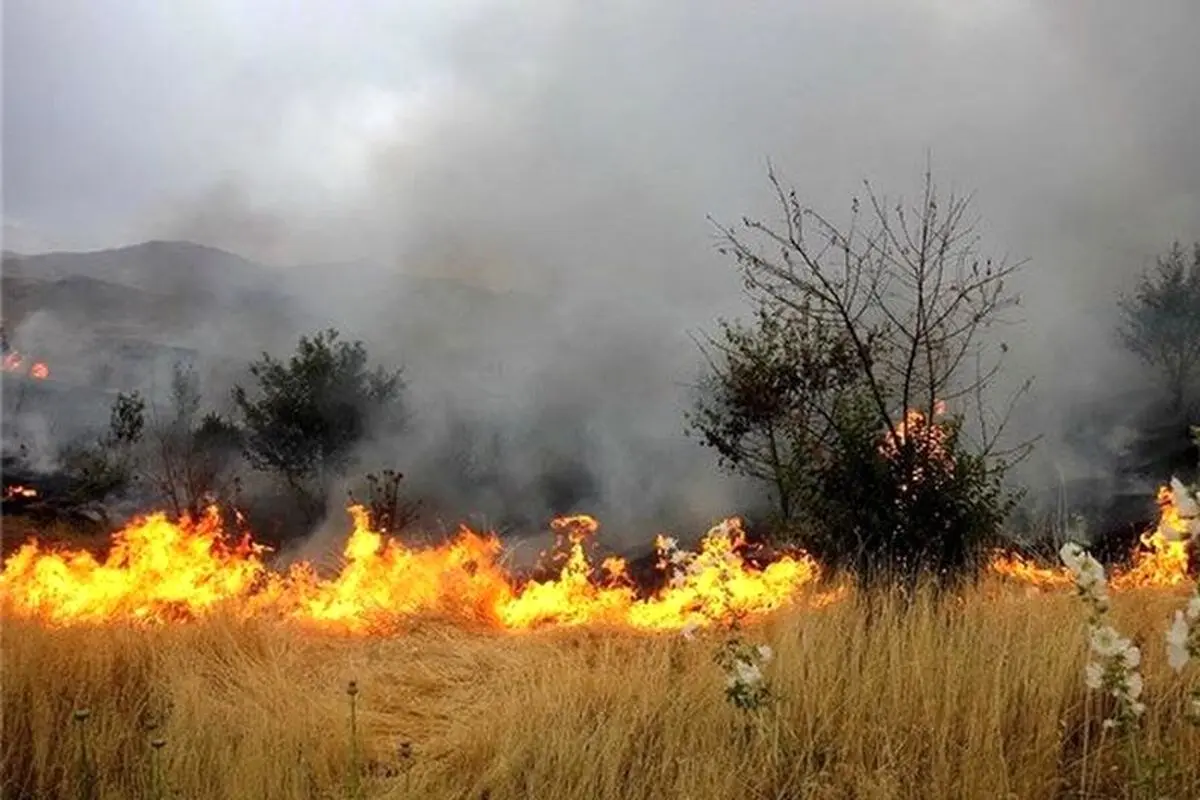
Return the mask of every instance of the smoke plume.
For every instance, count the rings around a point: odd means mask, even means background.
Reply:
[[[1016,434],[1047,436],[1025,476],[1036,482],[1098,468],[1094,454],[1074,455],[1060,434],[1083,402],[1124,403],[1142,376],[1114,349],[1114,295],[1173,240],[1200,237],[1200,96],[1194,91],[1200,11],[1191,0],[1167,0],[1149,9],[1122,2],[846,2],[729,4],[702,2],[506,4],[482,1],[402,6],[259,3],[135,11],[114,1],[70,19],[33,3],[14,3],[5,26],[6,199],[13,216],[43,229],[89,229],[113,243],[139,238],[190,239],[290,270],[291,325],[243,335],[197,327],[194,340],[233,357],[287,349],[305,326],[329,323],[366,340],[375,359],[406,365],[415,424],[403,439],[371,441],[363,458],[397,465],[447,507],[505,518],[515,527],[540,527],[550,512],[595,511],[615,530],[701,525],[745,499],[744,487],[717,474],[712,458],[683,435],[682,413],[699,363],[691,335],[743,309],[736,271],[715,251],[709,215],[721,222],[777,214],[765,175],[768,158],[808,203],[838,218],[865,178],[891,197],[916,194],[928,153],[943,186],[975,192],[985,253],[1030,259],[1021,279],[1022,323],[1004,332],[1012,354],[1002,390],[1033,374],[1038,382],[1016,421]],[[434,293],[415,276],[451,280]],[[70,175],[74,191],[52,188]],[[89,159],[108,160],[103,177]],[[85,68],[97,57],[110,71]]]

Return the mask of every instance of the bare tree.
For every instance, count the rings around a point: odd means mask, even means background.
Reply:
[[[235,483],[226,477],[226,467],[238,448],[238,433],[232,425],[215,413],[201,414],[202,398],[198,378],[192,370],[177,363],[173,368],[170,406],[167,414],[161,415],[156,406],[152,407],[152,421],[147,439],[147,477],[152,487],[177,517],[187,515],[195,518],[212,502],[228,498]]]
[[[778,226],[744,218],[741,231],[718,225],[723,241],[721,252],[736,257],[750,292],[763,294],[781,306],[820,320],[848,340],[878,417],[890,435],[897,436],[907,412],[915,408],[931,419],[944,404],[971,408],[978,429],[979,447],[982,453],[1011,456],[1028,451],[1031,441],[1003,450],[1001,444],[1013,407],[1032,383],[1026,379],[994,414],[985,395],[1002,369],[1007,345],[988,346],[984,331],[1009,321],[1004,314],[1019,305],[1019,298],[1007,290],[1006,282],[1025,262],[993,261],[978,254],[977,220],[970,215],[971,197],[951,193],[940,199],[930,168],[925,171],[920,205],[906,207],[900,202],[891,207],[865,183],[866,211],[858,198],[853,199],[849,224],[840,228],[821,213],[801,204],[794,190],[785,189],[772,167],[768,175],[785,217]]]
[[[911,578],[926,572],[950,578],[963,572],[995,537],[1015,498],[1002,484],[1007,467],[1030,451],[1033,441],[1005,447],[1005,430],[1015,404],[1031,385],[1026,379],[994,414],[991,397],[1008,348],[986,333],[1019,304],[1005,283],[1023,264],[982,259],[969,197],[940,196],[927,169],[919,204],[890,206],[866,184],[865,203],[853,200],[849,224],[841,227],[801,203],[770,170],[769,176],[784,217],[776,225],[745,218],[738,229],[718,225],[722,252],[735,258],[758,316],[752,328],[723,325],[721,336],[704,347],[709,363],[707,392],[690,421],[712,447],[744,474],[773,482],[785,517],[798,498],[815,530],[803,532],[809,546],[869,579]],[[966,422],[973,423],[974,442],[967,434]]]

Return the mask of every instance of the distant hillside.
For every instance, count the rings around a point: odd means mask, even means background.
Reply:
[[[263,350],[277,352],[290,347],[298,334],[333,325],[351,336],[375,341],[386,358],[434,365],[451,356],[465,357],[487,344],[495,345],[497,332],[524,329],[539,307],[532,298],[498,293],[446,279],[405,276],[393,269],[360,262],[270,267],[218,249],[186,242],[153,241],[126,247],[90,252],[54,252],[34,255],[4,254],[0,285],[0,310],[17,347],[81,353],[94,338],[117,337],[190,347],[207,354],[252,359]]]
[[[4,254],[3,275],[47,281],[80,276],[164,295],[231,289],[238,291],[269,286],[274,270],[225,251],[188,242],[166,241],[151,241],[140,244],[114,249],[85,252],[55,252],[33,255]]]

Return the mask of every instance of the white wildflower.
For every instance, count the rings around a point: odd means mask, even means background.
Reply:
[[[1195,622],[1200,621],[1200,593],[1197,593],[1189,602],[1184,613],[1186,618],[1190,622]]]
[[[1166,635],[1168,654],[1168,663],[1174,671],[1179,672],[1185,667],[1190,657],[1188,643],[1190,636],[1189,625],[1182,612],[1177,611],[1172,624],[1168,630]]]
[[[1084,552],[1082,548],[1077,544],[1073,542],[1066,542],[1059,551],[1060,558],[1063,562],[1073,573],[1078,572]]]
[[[1144,686],[1142,675],[1137,671],[1128,673],[1123,686],[1121,688],[1128,699],[1136,702],[1143,692]]]
[[[663,552],[673,552],[677,550],[678,546],[678,542],[676,538],[667,536],[660,536],[658,541],[659,549]]]
[[[1109,658],[1123,651],[1126,646],[1124,639],[1109,625],[1095,627],[1091,634],[1090,644],[1093,651],[1100,657]]]
[[[1079,563],[1079,568],[1075,572],[1076,583],[1083,591],[1094,591],[1099,587],[1105,585],[1106,577],[1104,568],[1098,561],[1089,555],[1085,554]]]
[[[1117,721],[1111,718],[1107,718],[1102,723],[1102,727],[1107,730],[1110,730],[1116,727]]]
[[[1140,664],[1141,659],[1140,650],[1138,647],[1130,645],[1125,648],[1121,655],[1124,665],[1128,669],[1136,669]]]
[[[673,550],[670,557],[671,563],[677,566],[681,566],[686,564],[692,560],[691,554],[685,551]]]
[[[1103,565],[1079,546],[1068,542],[1060,549],[1060,557],[1072,574],[1081,596],[1090,608],[1089,623],[1089,647],[1097,660],[1085,666],[1085,685],[1091,690],[1108,692],[1118,701],[1118,710],[1113,717],[1104,721],[1105,729],[1131,723],[1145,711],[1145,705],[1139,700],[1144,689],[1143,677],[1137,669],[1141,662],[1141,651],[1132,642],[1119,634],[1105,619],[1109,606],[1107,581]]]
[[[763,644],[757,648],[760,659],[765,664],[770,662],[773,656],[773,650],[769,645]]]
[[[737,682],[752,686],[761,682],[763,678],[761,670],[757,665],[751,662],[740,659],[734,662],[734,672]]]
[[[681,634],[684,639],[689,641],[694,639],[700,626],[698,622],[694,619],[690,619],[683,627],[681,630]]]
[[[1195,518],[1200,516],[1200,508],[1192,494],[1177,478],[1172,477],[1170,483],[1174,504],[1180,515],[1185,518]]]

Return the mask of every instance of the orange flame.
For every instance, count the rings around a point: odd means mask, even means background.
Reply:
[[[1070,573],[1064,568],[1055,568],[1039,566],[1017,554],[998,552],[989,563],[988,568],[992,572],[1014,582],[1027,584],[1040,589],[1050,589],[1067,588],[1073,585],[1074,581]]]
[[[1161,486],[1156,494],[1161,516],[1158,525],[1140,537],[1140,545],[1129,568],[1114,570],[1109,585],[1118,590],[1158,587],[1174,587],[1188,582],[1187,521],[1183,517],[1171,486]],[[1068,587],[1073,585],[1073,578],[1065,567],[1040,567],[1017,555],[997,553],[989,564],[990,571],[1006,579],[1044,589]]]
[[[886,431],[879,445],[880,453],[890,459],[897,459],[905,445],[911,443],[915,447],[919,457],[912,468],[912,480],[919,483],[925,478],[926,465],[936,465],[947,470],[953,466],[953,459],[947,448],[948,430],[934,418],[946,413],[945,401],[938,400],[934,405],[931,416],[918,409],[908,409],[903,419],[891,430]],[[901,484],[901,491],[907,491],[909,485]]]
[[[1170,486],[1160,486],[1157,495],[1157,500],[1160,510],[1160,519],[1157,528],[1144,534],[1139,538],[1143,547],[1130,570],[1114,576],[1113,585],[1117,588],[1130,588],[1180,585],[1188,580],[1187,521],[1183,519],[1175,494]],[[1177,535],[1168,539],[1167,531],[1172,531]]]
[[[0,362],[0,369],[7,372],[15,372],[21,369],[25,363],[22,354],[15,350],[4,355],[2,362]],[[48,378],[50,373],[48,365],[44,362],[35,362],[30,366],[28,374],[35,379],[44,379]]]
[[[38,496],[38,491],[33,488],[20,485],[14,485],[6,488],[3,495],[4,499],[23,498],[32,498]]]
[[[349,508],[355,526],[343,550],[344,564],[336,575],[323,579],[309,563],[298,563],[283,573],[270,569],[263,560],[266,550],[244,535],[234,543],[224,534],[216,508],[197,521],[172,522],[160,513],[140,519],[113,536],[113,546],[103,562],[84,552],[47,552],[34,540],[8,559],[0,576],[0,602],[7,613],[36,617],[50,624],[128,620],[157,622],[202,616],[221,608],[240,615],[271,616],[340,631],[360,633],[390,629],[405,618],[422,613],[443,614],[508,629],[605,623],[647,630],[707,626],[730,618],[759,616],[785,606],[820,575],[816,562],[805,554],[783,557],[761,570],[747,564],[742,554],[746,542],[739,521],[731,518],[710,530],[670,586],[648,597],[638,597],[620,559],[608,559],[595,571],[583,547],[599,525],[583,515],[555,520],[554,529],[568,541],[562,567],[552,580],[520,582],[501,566],[501,540],[463,528],[456,538],[438,547],[414,549],[371,530],[364,508]]]

